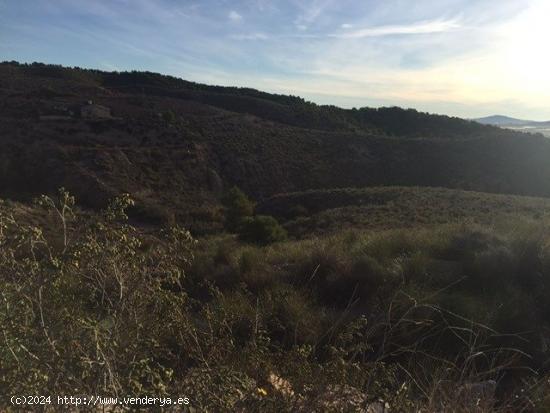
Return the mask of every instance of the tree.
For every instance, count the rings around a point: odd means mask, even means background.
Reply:
[[[225,224],[227,229],[234,232],[238,231],[244,219],[253,215],[255,206],[255,203],[250,200],[242,190],[235,186],[226,193],[222,201],[225,208],[225,215],[226,219]]]
[[[261,244],[267,244],[279,241],[283,241],[287,236],[287,232],[278,222],[274,217],[270,216],[256,215],[258,216],[245,218],[241,226],[239,234],[239,238],[244,241]]]

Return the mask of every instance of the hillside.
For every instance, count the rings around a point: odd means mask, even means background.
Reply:
[[[404,187],[374,187],[370,188],[349,188],[329,190],[314,190],[305,192],[276,195],[259,204],[257,208],[259,213],[273,215],[284,223],[290,234],[299,237],[310,237],[314,234],[319,235],[332,234],[347,230],[363,230],[376,231],[400,228],[418,228],[449,224],[467,223],[488,226],[501,224],[507,222],[522,222],[546,221],[550,215],[550,199],[485,193],[439,188]]]
[[[296,97],[270,94],[249,89],[208,86],[151,73],[115,73],[11,62],[0,64],[0,276],[2,339],[0,343],[0,410],[13,411],[10,395],[120,395],[186,398],[191,407],[165,406],[183,411],[286,412],[543,412],[550,407],[550,139],[453,118],[397,108],[347,110],[313,104]],[[99,409],[117,411],[127,407],[98,404]],[[43,411],[58,411],[54,404]]]
[[[319,189],[394,185],[405,186],[430,186],[522,195],[550,196],[550,142],[537,136],[508,131],[463,120],[396,108],[346,110],[330,106],[319,106],[292,96],[273,95],[249,89],[208,86],[150,73],[112,73],[38,64],[26,65],[7,62],[0,65],[0,138],[3,149],[0,155],[0,196],[24,200],[41,193],[51,193],[61,186],[68,188],[85,206],[100,207],[111,197],[122,192],[130,192],[138,202],[130,216],[146,222],[180,221],[197,233],[220,229],[219,199],[225,188],[236,184],[259,202],[276,194]]]

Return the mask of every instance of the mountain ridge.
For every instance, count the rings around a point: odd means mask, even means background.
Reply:
[[[492,115],[490,116],[473,119],[474,121],[482,124],[489,125],[500,126],[498,125],[507,126],[550,126],[550,121],[537,121],[520,119],[507,116],[503,115]]]

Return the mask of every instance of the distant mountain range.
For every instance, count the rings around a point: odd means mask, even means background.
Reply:
[[[494,115],[486,117],[474,119],[474,121],[482,124],[489,125],[505,127],[524,127],[528,126],[539,127],[550,127],[550,121],[541,122],[537,121],[519,119],[501,115]]]
[[[550,121],[546,121],[542,122],[536,121],[519,119],[501,115],[494,115],[486,117],[474,119],[473,120],[479,123],[486,125],[496,126],[504,128],[533,133],[540,133],[550,138]]]

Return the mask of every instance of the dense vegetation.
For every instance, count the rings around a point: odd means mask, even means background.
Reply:
[[[194,235],[222,230],[221,195],[235,184],[258,201],[286,192],[386,185],[447,187],[486,192],[539,196],[550,196],[550,141],[541,137],[504,130],[459,119],[394,108],[344,110],[336,107],[319,106],[291,96],[273,95],[248,89],[208,86],[151,73],[112,73],[39,64],[25,65],[7,62],[0,65],[0,195],[27,201],[42,193],[54,193],[61,185],[76,194],[85,206],[97,208],[105,207],[107,200],[124,192],[132,193],[137,205],[128,213],[136,220],[155,224],[177,222],[189,228]],[[78,112],[88,100],[109,108],[113,116],[109,119],[83,119]],[[61,116],[62,120],[50,120],[51,116]]]
[[[399,229],[375,232],[345,232],[337,235],[256,247],[226,235],[195,241],[187,231],[177,228],[144,231],[127,224],[125,210],[133,202],[127,197],[117,198],[104,212],[92,215],[78,211],[71,196],[62,190],[57,198],[41,197],[33,209],[4,202],[0,219],[0,275],[2,298],[0,317],[2,327],[0,385],[3,394],[33,394],[186,395],[199,411],[365,411],[367,405],[389,404],[393,411],[491,411],[495,408],[544,411],[548,407],[546,369],[549,321],[550,240],[545,226],[511,225],[491,229],[469,224],[443,225],[413,232]],[[498,383],[497,389],[479,393],[479,383],[492,383]]]
[[[112,73],[51,65],[0,63],[0,237],[0,411],[11,408],[5,397],[14,394],[187,395],[195,411],[326,412],[430,412],[549,411],[550,299],[550,196],[550,141],[539,136],[517,133],[454,118],[395,108],[345,110],[249,89],[208,86],[147,72]],[[85,117],[80,110],[91,102],[109,110],[112,116]]]

